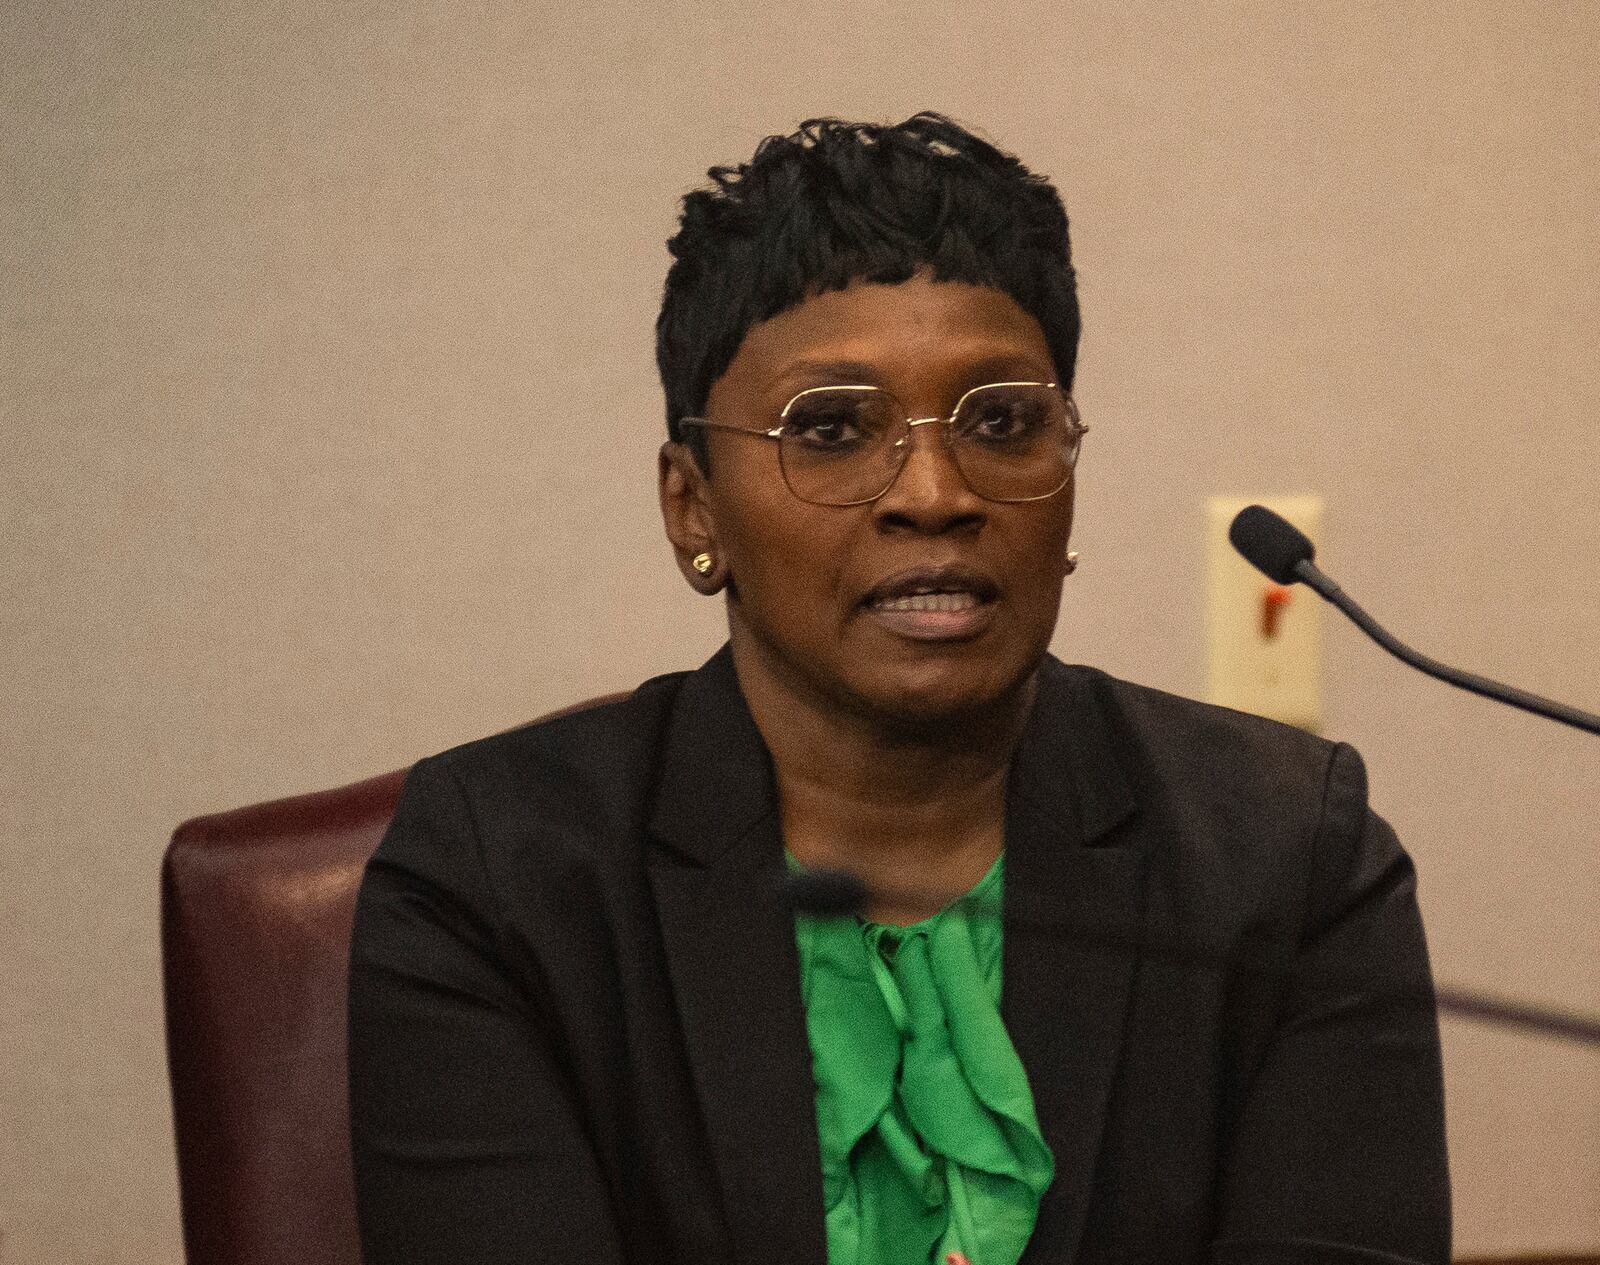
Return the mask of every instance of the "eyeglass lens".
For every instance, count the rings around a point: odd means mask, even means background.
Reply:
[[[802,392],[785,408],[780,436],[780,464],[794,494],[812,503],[841,505],[873,500],[892,484],[912,447],[906,411],[891,394],[876,387],[824,387]],[[948,428],[950,454],[972,491],[994,501],[1021,501],[1049,496],[1066,484],[1075,461],[1080,433],[1065,397],[1055,387],[1039,383],[1008,383],[983,386],[964,395]]]

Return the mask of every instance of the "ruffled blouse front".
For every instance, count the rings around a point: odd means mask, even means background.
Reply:
[[[830,1265],[925,1265],[960,1250],[976,1265],[1015,1265],[1032,1233],[1042,1196],[1053,1175],[1053,1158],[1040,1132],[1028,1080],[1000,1017],[1002,856],[967,897],[929,918],[905,927],[846,919],[800,920],[798,942],[815,1081]]]

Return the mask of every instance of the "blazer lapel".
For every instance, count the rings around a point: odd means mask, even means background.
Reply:
[[[1036,704],[1012,769],[1008,803],[1002,1015],[1027,1072],[1043,1134],[1054,1155],[1056,1169],[1022,1265],[1073,1260],[1085,1223],[1134,973],[1144,898],[1143,851],[1109,844],[1106,836],[1136,810],[1126,778],[1114,759],[1111,734],[1088,682],[1051,658],[1043,667]]]
[[[651,826],[650,879],[661,922],[668,963],[702,1114],[715,1161],[737,1261],[813,1265],[826,1259],[821,1163],[815,1127],[815,1099],[793,921],[780,893],[784,867],[780,820],[767,753],[738,689],[727,648],[684,684],[674,709]]]

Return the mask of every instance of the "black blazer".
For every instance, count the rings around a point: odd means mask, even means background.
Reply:
[[[654,679],[625,701],[471,744],[417,765],[361,889],[351,969],[351,1099],[359,1213],[368,1263],[651,1262],[821,1265],[826,1255],[813,1092],[792,919],[781,900],[782,832],[769,760],[724,650],[698,672]],[[1353,751],[1269,722],[1173,697],[1049,659],[1008,783],[1002,1009],[1057,1165],[1024,1262],[1446,1262],[1449,1238],[1438,1035],[1411,865],[1388,827],[1367,808],[1363,767]]]

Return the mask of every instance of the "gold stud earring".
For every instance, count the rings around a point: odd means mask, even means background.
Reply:
[[[1070,575],[1074,573],[1078,567],[1079,563],[1079,555],[1078,551],[1073,550],[1067,552],[1065,560],[1065,574]]]
[[[707,552],[701,552],[692,559],[692,566],[702,576],[708,575],[714,567],[714,560],[711,554]]]

